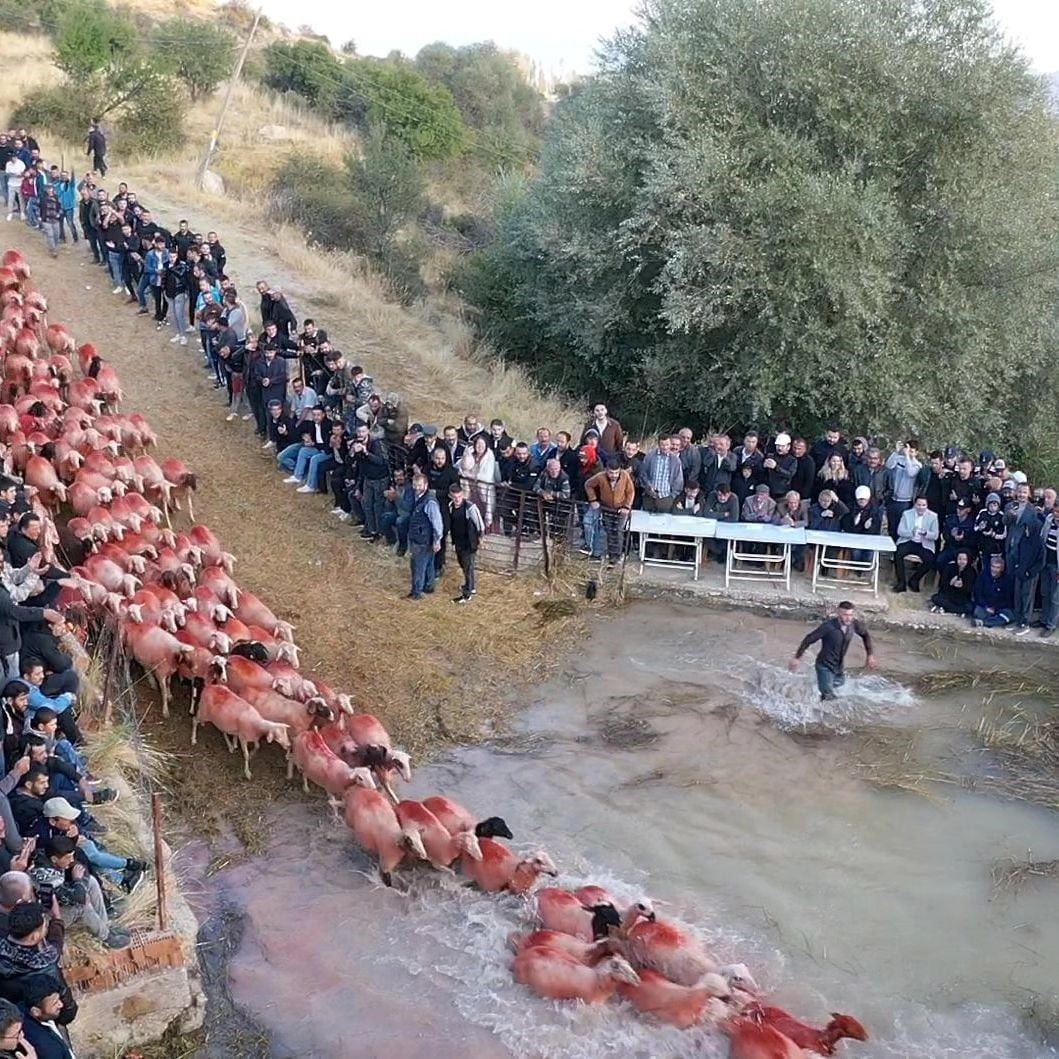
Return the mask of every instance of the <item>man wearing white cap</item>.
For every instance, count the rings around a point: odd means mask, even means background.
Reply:
[[[137,888],[145,873],[147,866],[144,861],[117,856],[102,848],[91,838],[81,833],[76,823],[81,813],[63,797],[53,797],[44,802],[43,813],[52,834],[62,834],[77,841],[78,850],[91,867],[130,894]]]
[[[860,485],[854,490],[855,504],[842,518],[841,531],[852,534],[871,535],[878,535],[882,533],[882,518],[881,507],[873,501],[871,488],[866,485]],[[852,557],[855,562],[869,562],[872,554],[867,550],[853,548]]]
[[[791,453],[791,436],[786,433],[781,433],[776,436],[773,448],[766,457],[763,464],[770,495],[774,501],[782,501],[791,488],[791,482],[797,470],[798,461]]]

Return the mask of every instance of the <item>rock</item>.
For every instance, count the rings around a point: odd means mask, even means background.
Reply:
[[[202,189],[208,193],[216,195],[225,195],[225,188],[223,178],[216,172],[207,168],[204,174],[202,182]]]
[[[293,139],[291,132],[286,126],[271,124],[259,127],[258,134],[261,138],[274,142],[289,141]]]

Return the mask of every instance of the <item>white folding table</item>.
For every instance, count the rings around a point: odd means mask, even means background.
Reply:
[[[698,580],[703,540],[714,538],[718,520],[689,515],[652,513],[634,509],[630,516],[629,530],[639,534],[639,557],[641,575],[646,565],[693,568],[693,580]],[[694,559],[673,559],[647,555],[647,547],[650,543],[660,545],[667,549],[671,546],[692,550]]]
[[[888,535],[865,535],[824,531],[806,530],[806,541],[817,548],[816,561],[814,565],[812,587],[815,595],[820,584],[865,591],[870,590],[878,597],[880,553],[893,553],[897,550],[894,542]],[[839,554],[843,551],[867,551],[871,553],[870,559],[866,561],[844,558]],[[868,574],[864,580],[858,577],[844,578],[844,574]],[[829,548],[834,554],[829,557]]]
[[[806,530],[799,528],[740,522],[727,523],[717,522],[714,537],[730,541],[727,551],[725,571],[725,586],[729,587],[731,580],[766,582],[781,584],[789,591],[791,579],[791,547],[806,543]],[[756,551],[743,547],[748,544],[761,545],[779,545],[780,552]]]

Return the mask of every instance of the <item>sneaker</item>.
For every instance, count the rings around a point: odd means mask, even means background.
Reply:
[[[188,346],[188,340],[185,336],[181,335],[179,339],[179,344],[182,346]]]
[[[177,344],[182,340],[183,336],[179,334],[175,334],[170,340],[170,344]]]
[[[339,521],[346,522],[350,521],[352,516],[348,512],[343,511],[338,515]]]
[[[452,602],[456,604],[465,604],[470,602],[470,596],[462,595],[454,598]]]
[[[253,418],[252,414],[245,414],[241,417],[243,421],[248,421],[252,419]]]
[[[115,789],[103,787],[94,791],[92,804],[105,804],[111,802],[116,802],[119,798],[119,792]]]
[[[146,866],[143,862],[135,861],[131,861],[129,866],[124,869],[121,887],[124,892],[128,895],[132,895],[142,882],[146,873]]]
[[[159,321],[160,322],[156,322],[156,331],[158,331],[162,330],[164,326],[165,326],[163,322]]]
[[[1016,634],[1018,636],[1023,636],[1028,634],[1030,630],[1028,623],[1022,623],[1017,627]]]
[[[984,627],[984,620],[975,618],[973,621],[973,626],[976,628],[980,628]]]
[[[130,935],[114,927],[112,927],[103,943],[107,948],[113,950],[126,948],[130,945],[131,941]]]
[[[1053,635],[1056,629],[1046,626],[1041,627],[1040,636],[1043,638],[1049,637]]]
[[[141,307],[138,311],[137,315],[147,315],[149,311],[146,307]]]
[[[112,294],[120,294],[125,288],[118,286],[112,289]]]
[[[229,413],[225,418],[226,422],[231,422],[237,418],[236,413]]]
[[[587,547],[583,547],[579,549],[579,554],[583,555],[587,557],[591,557],[592,553],[591,549]]]
[[[358,535],[360,539],[367,540],[371,540],[373,535],[367,530],[362,530]]]
[[[306,484],[297,489],[296,492],[304,494],[310,494],[316,492],[315,488],[310,486]]]
[[[295,476],[291,475],[283,480],[283,484],[301,484],[301,479]]]
[[[274,443],[270,441],[266,441],[261,447],[266,450],[274,448]]]
[[[329,514],[334,515],[338,515],[344,513],[343,509],[336,506],[330,510]]]

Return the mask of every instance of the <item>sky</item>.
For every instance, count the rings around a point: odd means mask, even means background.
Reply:
[[[396,49],[413,56],[423,45],[439,40],[458,45],[492,39],[501,47],[525,53],[554,76],[592,70],[592,57],[599,39],[632,22],[635,0],[532,0],[526,3],[509,0],[385,0],[381,3],[345,5],[332,0],[262,0],[265,14],[293,28],[306,24],[329,36],[335,47],[352,37],[360,54],[383,55]],[[1042,72],[1059,72],[1059,0],[993,0],[995,13],[1003,30],[1026,51],[1035,67]]]

